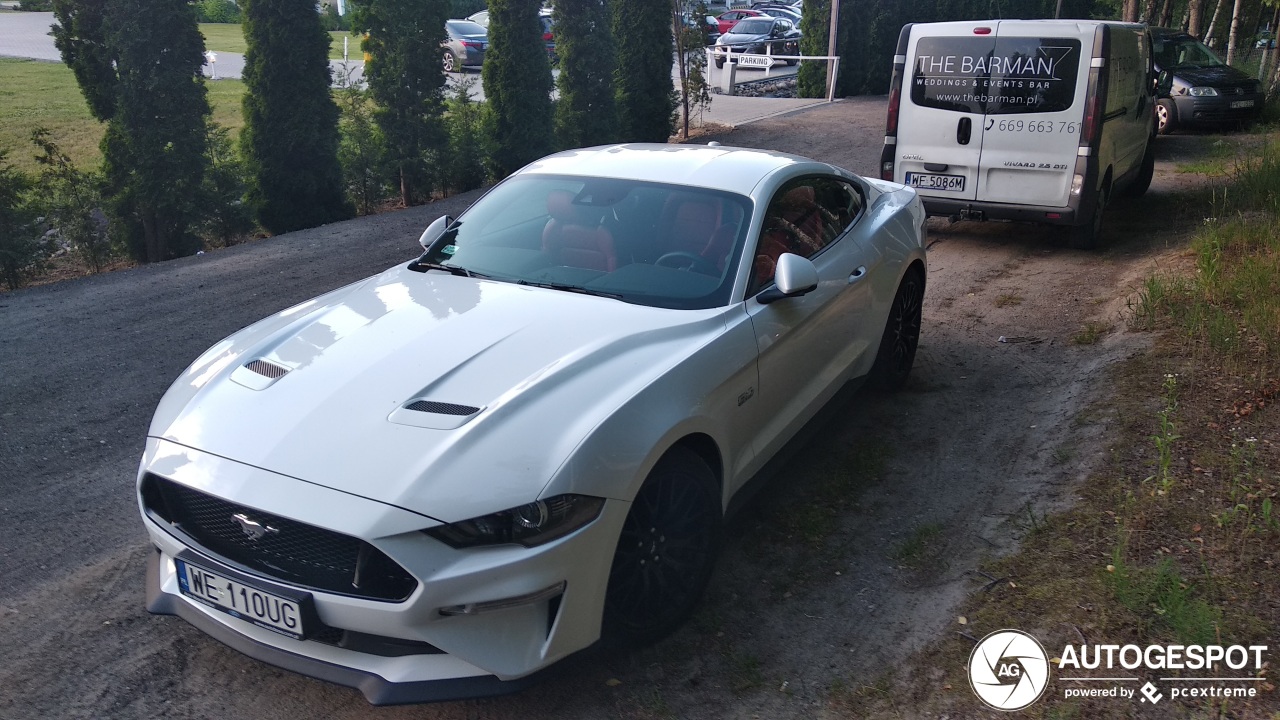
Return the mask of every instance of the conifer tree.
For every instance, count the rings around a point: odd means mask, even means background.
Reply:
[[[386,159],[398,180],[402,202],[407,206],[429,196],[432,186],[442,181],[440,168],[445,165],[448,137],[443,121],[445,76],[441,69],[441,43],[446,39],[445,25],[449,16],[450,0],[368,0],[357,6],[352,28],[367,34],[362,46],[369,59],[364,68],[364,76],[377,107],[374,118],[385,140]]]
[[[331,75],[327,54],[331,38],[322,28],[314,0],[240,0],[247,48],[243,76],[246,88],[243,104],[245,124],[241,136],[241,149],[250,178],[247,198],[261,225],[272,233],[282,233],[353,217],[354,209],[343,193],[343,175],[337,158],[339,109],[330,95]]]
[[[500,179],[551,151],[554,143],[553,112],[551,99],[552,79],[541,23],[538,17],[540,0],[489,0],[488,48],[482,72],[483,88],[490,109],[486,131],[493,174]]]
[[[608,0],[558,0],[554,10],[556,41],[560,72],[557,83],[559,90],[555,121],[557,139],[562,147],[584,147],[610,143],[619,139],[616,106],[613,86],[615,65],[614,46]]]
[[[620,130],[624,140],[638,142],[667,142],[674,128],[677,99],[672,80],[674,49],[669,0],[660,3],[644,2],[637,0],[614,0],[613,25],[617,56],[627,60],[615,70],[615,83]]]

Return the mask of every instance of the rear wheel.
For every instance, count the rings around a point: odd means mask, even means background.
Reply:
[[[922,318],[922,308],[924,293],[924,280],[920,272],[914,268],[909,270],[901,282],[893,301],[877,355],[869,377],[873,386],[886,391],[898,390],[904,385],[912,369],[918,345]]]
[[[1176,114],[1176,109],[1172,101],[1168,99],[1159,99],[1156,104],[1155,109],[1157,121],[1157,132],[1162,135],[1169,134],[1175,127],[1177,123]]]
[[[1085,224],[1073,227],[1070,231],[1068,242],[1071,248],[1089,250],[1097,248],[1101,242],[1101,236],[1102,220],[1106,205],[1109,188],[1104,188],[1098,195],[1093,214]]]
[[[451,51],[446,50],[443,55],[443,68],[445,72],[451,73],[455,72],[458,64],[456,59]]]
[[[606,642],[626,646],[649,644],[665,636],[686,620],[696,606],[708,582],[719,547],[722,517],[718,486],[713,472],[695,452],[677,445],[659,461],[637,494],[622,528],[611,570],[605,604],[603,635]]]

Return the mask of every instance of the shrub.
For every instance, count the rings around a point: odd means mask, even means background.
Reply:
[[[21,285],[29,275],[38,268],[41,256],[38,232],[34,226],[34,213],[28,198],[28,192],[33,184],[31,178],[7,162],[6,152],[0,150],[0,273],[11,290]]]
[[[339,80],[339,86],[334,95],[340,110],[339,129],[340,137],[338,155],[342,170],[347,196],[354,204],[359,214],[364,215],[372,213],[376,205],[387,196],[389,185],[388,176],[382,159],[383,135],[373,119],[375,105],[360,82],[351,80],[351,71],[347,70]]]
[[[226,246],[234,243],[254,230],[252,214],[244,199],[248,187],[247,171],[234,143],[230,139],[228,130],[209,120],[206,129],[207,155],[209,163],[202,192],[203,217],[200,226],[200,233],[209,244]]]
[[[198,22],[207,23],[218,23],[235,24],[241,22],[240,10],[237,4],[231,0],[201,0],[195,4]]]
[[[482,71],[483,86],[489,110],[486,135],[492,149],[490,159],[494,176],[504,177],[551,151],[554,144],[553,106],[551,101],[552,79],[537,3],[526,0],[492,0],[489,5],[490,21],[488,32],[489,45]],[[668,55],[666,87],[671,88],[670,59]]]
[[[53,10],[52,0],[22,0],[15,8],[20,11],[41,12],[49,12]]]
[[[321,25],[324,30],[329,32],[340,31],[350,31],[352,28],[350,14],[344,15],[339,15],[335,4],[326,4],[321,11]]]
[[[483,129],[486,106],[472,101],[471,91],[475,81],[468,78],[458,84],[456,91],[447,101],[446,123],[449,135],[448,164],[446,175],[446,183],[449,190],[455,193],[481,187],[485,181],[485,167],[486,161],[483,143]]]
[[[80,170],[61,150],[44,128],[33,131],[32,141],[43,153],[36,159],[43,167],[40,179],[40,203],[43,207],[46,223],[56,232],[55,237],[93,272],[100,272],[117,252],[112,245],[108,219],[103,211],[102,177],[96,173]]]

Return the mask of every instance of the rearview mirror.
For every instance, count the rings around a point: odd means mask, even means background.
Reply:
[[[453,223],[453,218],[446,215],[438,218],[427,226],[419,238],[419,242],[423,249],[427,249],[446,232],[447,228]]]
[[[774,275],[774,286],[757,296],[757,301],[765,305],[784,298],[801,296],[816,289],[820,280],[815,266],[807,259],[791,253],[783,253],[777,260]]]

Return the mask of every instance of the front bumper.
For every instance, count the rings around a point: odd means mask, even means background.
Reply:
[[[371,704],[426,702],[509,693],[525,687],[558,661],[593,644],[598,639],[612,551],[629,504],[608,500],[596,520],[567,537],[535,548],[508,546],[455,550],[418,531],[438,523],[403,509],[320,487],[161,440],[150,439],[142,470],[209,494],[233,497],[239,504],[362,539],[390,557],[418,580],[418,587],[401,603],[338,595],[299,586],[250,570],[211,552],[143,509],[144,524],[156,551],[148,564],[147,609],[153,613],[178,615],[211,636],[256,659],[309,676],[359,689]],[[310,594],[322,633],[297,641],[188,599],[180,593],[174,558],[184,551],[194,552],[216,571],[223,567],[260,580],[266,591],[278,586]],[[441,608],[489,603],[536,593],[564,582],[560,595],[471,615],[444,615]]]
[[[1176,120],[1179,125],[1212,125],[1255,120],[1261,116],[1265,98],[1261,93],[1245,93],[1243,94],[1222,94],[1217,96],[1195,97],[1188,95],[1179,95],[1173,96],[1177,114]],[[1252,102],[1252,106],[1240,107],[1238,105]]]

